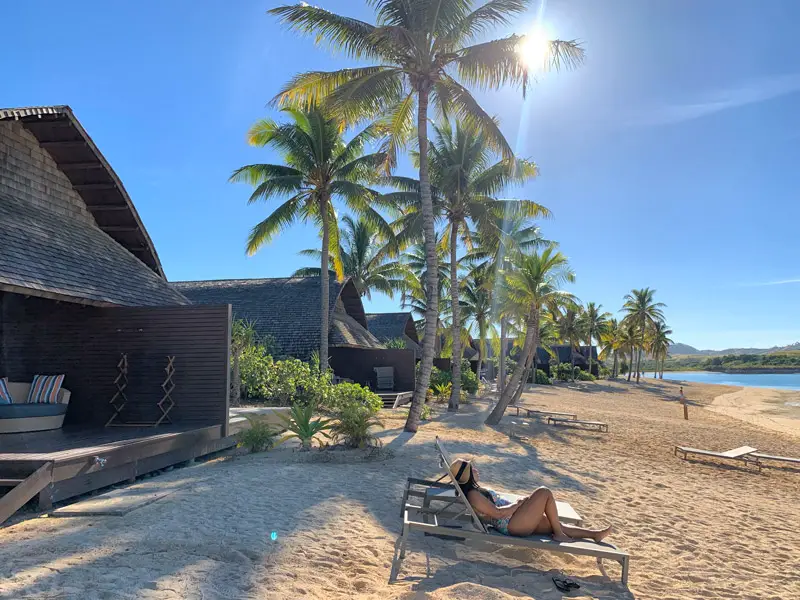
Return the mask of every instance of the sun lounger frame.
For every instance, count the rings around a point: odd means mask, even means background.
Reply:
[[[674,451],[675,456],[687,460],[690,455],[702,456],[706,456],[715,458],[742,462],[746,464],[751,464],[756,465],[760,473],[762,467],[760,457],[756,452],[757,448],[746,447],[742,447],[723,452],[718,452],[682,446],[675,446]]]
[[[460,502],[459,509],[472,524],[473,528],[454,529],[440,525],[437,515],[421,507],[410,505],[405,502],[408,496],[404,496],[402,532],[395,545],[390,577],[390,582],[396,580],[404,558],[410,532],[417,531],[438,536],[462,538],[466,541],[486,542],[501,546],[525,547],[554,552],[595,557],[601,569],[603,559],[613,560],[621,564],[621,584],[626,585],[628,580],[629,564],[629,555],[609,543],[603,542],[577,541],[562,543],[554,541],[550,536],[540,536],[518,537],[489,532],[477,516],[449,470],[451,462],[450,458],[437,436],[435,444],[444,470],[456,495],[453,504]],[[437,482],[442,487],[447,487],[447,483]],[[424,482],[428,480],[413,480]]]
[[[528,418],[546,418],[550,416],[567,418],[573,420],[577,420],[577,414],[573,413],[549,411],[534,409],[512,405],[508,406],[508,410],[512,408],[516,409],[516,416],[520,417],[520,410],[526,411]]]
[[[749,455],[760,460],[769,460],[773,461],[786,462],[794,464],[800,465],[800,458],[786,457],[771,455],[755,452],[754,452]]]
[[[549,416],[551,417],[547,417],[547,423],[553,425],[562,425],[586,427],[592,428],[595,427],[601,432],[608,433],[609,427],[607,423],[598,421],[589,421]]]

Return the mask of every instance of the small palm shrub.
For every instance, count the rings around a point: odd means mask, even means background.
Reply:
[[[430,406],[426,404],[423,404],[421,412],[420,417],[421,420],[425,421],[430,419],[432,415],[432,412]]]
[[[292,406],[289,417],[283,415],[279,415],[284,422],[289,433],[282,439],[290,439],[296,437],[301,441],[301,447],[305,450],[311,449],[313,443],[313,439],[318,436],[329,439],[330,435],[327,433],[332,427],[332,420],[320,418],[313,419],[316,408],[315,403],[297,403]]]
[[[543,370],[537,368],[535,375],[535,384],[547,385],[551,385],[551,380]]]
[[[249,429],[242,431],[237,434],[237,446],[246,448],[252,453],[261,452],[271,448],[276,444],[277,431],[268,423],[264,420],[253,416],[246,416],[250,426]]]
[[[449,382],[446,383],[440,383],[433,386],[434,398],[436,402],[443,403],[448,403],[452,390],[452,384]]]
[[[332,434],[345,445],[354,448],[363,448],[376,445],[377,439],[369,430],[373,427],[383,428],[383,424],[371,410],[362,406],[351,405],[346,407],[338,413],[338,421],[331,427]]]
[[[398,337],[389,340],[385,343],[386,349],[406,349],[406,345],[405,341],[402,337]]]

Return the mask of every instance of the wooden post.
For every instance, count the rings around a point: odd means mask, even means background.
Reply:
[[[684,400],[683,406],[684,418],[686,420],[690,419],[689,418],[688,413],[688,406]]]

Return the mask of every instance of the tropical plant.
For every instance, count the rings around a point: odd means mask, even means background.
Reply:
[[[383,406],[380,396],[359,384],[353,383],[343,382],[332,387],[329,397],[326,403],[325,408],[337,414],[355,407],[356,408],[363,409],[372,414],[376,414]]]
[[[535,373],[535,377],[534,382],[535,384],[544,385],[552,385],[550,379],[544,371],[538,368]]]
[[[339,234],[333,199],[341,200],[352,211],[369,221],[390,239],[394,233],[374,205],[379,202],[379,194],[365,185],[375,180],[375,171],[386,159],[386,153],[364,154],[364,148],[374,134],[369,128],[353,137],[348,143],[344,142],[340,121],[326,115],[320,107],[310,104],[302,110],[291,108],[282,109],[290,118],[289,123],[279,123],[269,119],[258,121],[249,131],[248,138],[251,145],[272,147],[280,153],[285,164],[252,164],[237,169],[231,176],[231,181],[248,183],[256,187],[248,202],[270,201],[276,198],[286,199],[268,217],[253,227],[247,241],[247,253],[252,254],[297,220],[310,221],[319,227],[322,240],[320,255],[321,313],[320,363],[324,371],[328,364],[329,305],[329,263],[333,263],[338,278],[344,277],[339,251]]]
[[[653,327],[651,333],[648,350],[655,362],[654,371],[654,377],[657,372],[662,380],[663,378],[664,364],[668,355],[669,348],[673,341],[669,336],[672,332],[664,322],[656,322]]]
[[[459,371],[460,385],[460,390],[469,394],[477,394],[479,386],[478,376],[472,370],[470,362],[468,359],[462,359],[461,362]],[[451,372],[451,380],[453,375]]]
[[[599,359],[605,361],[609,356],[613,356],[613,366],[610,372],[611,378],[616,378],[619,372],[619,352],[622,346],[622,332],[617,319],[609,318],[605,330],[601,332],[599,342],[600,346]]]
[[[570,362],[571,368],[570,372],[574,374],[575,366],[575,358],[580,349],[580,343],[584,336],[584,323],[581,317],[581,308],[576,304],[571,304],[566,307],[563,313],[555,311],[556,319],[556,327],[562,343],[568,345],[570,350]]]
[[[296,438],[300,439],[302,449],[307,450],[311,448],[313,443],[314,438],[318,436],[327,439],[331,438],[327,431],[332,429],[333,423],[332,419],[314,418],[316,407],[313,403],[301,404],[303,403],[296,403],[291,407],[290,416],[283,415],[279,415],[289,433],[282,440]]]
[[[306,3],[275,8],[270,11],[295,30],[328,42],[333,50],[342,50],[353,58],[375,60],[377,65],[343,69],[332,72],[317,71],[297,75],[276,97],[277,102],[305,105],[324,99],[346,121],[378,118],[388,135],[386,165],[391,167],[413,133],[415,107],[417,141],[420,154],[419,177],[427,267],[426,288],[428,300],[421,370],[405,429],[411,432],[416,431],[432,368],[438,315],[437,266],[433,204],[429,176],[427,131],[429,104],[432,99],[442,116],[452,115],[461,121],[483,131],[492,146],[509,159],[513,154],[496,121],[483,110],[467,89],[457,81],[456,76],[465,83],[495,89],[507,84],[520,84],[524,92],[529,82],[528,64],[519,50],[526,40],[523,36],[512,35],[502,39],[475,43],[476,38],[483,38],[490,27],[509,25],[529,8],[529,0],[492,0],[472,11],[473,0],[369,0],[376,13],[376,25],[338,15]],[[544,69],[578,65],[583,59],[583,50],[576,42],[554,41],[548,43],[536,67]]]
[[[231,387],[230,404],[233,406],[239,406],[241,398],[242,386],[242,382],[240,366],[241,357],[246,348],[253,345],[256,338],[256,334],[253,322],[237,319],[232,322],[230,351],[231,359]]]
[[[432,415],[432,412],[430,406],[426,403],[425,405],[424,403],[420,416],[421,420],[425,421],[430,419]]]
[[[370,429],[376,427],[383,428],[383,422],[377,418],[374,412],[362,406],[350,405],[337,413],[337,421],[331,426],[331,432],[336,439],[341,440],[344,445],[356,448],[362,448],[375,445],[379,442]]]
[[[442,383],[434,384],[431,389],[433,390],[435,401],[442,403],[448,402],[452,391],[452,381],[445,382],[447,383]]]
[[[527,307],[524,319],[525,330],[524,343],[520,359],[514,370],[511,378],[495,407],[485,421],[488,424],[498,424],[522,381],[523,373],[527,367],[526,362],[530,361],[538,346],[542,311],[544,307],[556,307],[575,300],[573,296],[559,289],[563,284],[574,281],[574,274],[569,267],[567,258],[552,245],[528,255],[521,254],[516,257],[516,269],[505,274],[504,280],[508,296],[516,305]]]
[[[397,338],[393,338],[388,340],[384,343],[387,349],[406,349],[406,341],[401,337]]]
[[[489,332],[493,327],[492,322],[492,296],[491,287],[484,272],[473,271],[462,280],[460,305],[464,313],[465,321],[471,321],[477,327],[478,341],[478,376],[483,372],[483,364],[487,354],[487,340]]]
[[[361,218],[357,220],[346,214],[341,220],[339,235],[340,241],[339,254],[341,261],[343,275],[351,279],[361,295],[370,300],[374,291],[381,292],[391,297],[397,292],[402,290],[408,277],[408,271],[399,261],[389,259],[393,250],[393,242],[380,235],[379,230],[371,221]],[[319,267],[305,267],[295,271],[294,276],[320,276],[321,271]],[[314,257],[321,261],[321,252],[317,249],[306,249],[299,253],[305,256]],[[335,270],[334,260],[330,260],[330,270]]]
[[[663,309],[666,305],[654,300],[655,290],[647,288],[633,290],[624,297],[625,302],[622,309],[626,315],[623,320],[633,325],[636,329],[637,337],[636,348],[638,352],[636,364],[636,381],[639,382],[640,376],[642,355],[645,349],[646,339],[649,330],[664,319]]]
[[[603,305],[598,305],[593,302],[588,302],[585,307],[582,315],[583,327],[588,345],[589,349],[588,354],[588,359],[589,373],[592,373],[593,359],[593,354],[592,350],[595,339],[600,346],[602,337],[606,334],[609,326],[610,313],[601,311]]]
[[[237,445],[246,448],[252,453],[260,452],[272,448],[275,444],[278,433],[264,418],[250,415],[245,415],[250,427],[237,433]]]
[[[629,361],[623,365],[627,371],[627,381],[631,381],[631,378],[634,367],[634,359],[636,352],[639,338],[636,327],[633,323],[624,321],[620,323],[619,346],[620,350],[625,355],[629,356]]]

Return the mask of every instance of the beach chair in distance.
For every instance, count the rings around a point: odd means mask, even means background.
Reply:
[[[505,547],[522,547],[569,554],[591,556],[597,559],[598,565],[602,566],[602,559],[614,560],[621,565],[621,581],[623,585],[627,584],[629,565],[629,555],[607,542],[596,542],[580,540],[563,543],[554,541],[550,536],[535,535],[526,537],[506,536],[493,530],[489,531],[476,515],[451,473],[449,456],[437,437],[436,446],[439,451],[446,474],[455,493],[454,504],[465,516],[471,526],[456,530],[440,525],[436,516],[424,511],[421,507],[405,504],[404,509],[402,532],[396,543],[389,582],[396,580],[405,557],[409,534],[414,531],[445,537],[454,535],[468,543],[488,543]]]
[[[528,419],[537,417],[542,418],[547,418],[548,416],[559,417],[576,420],[578,416],[574,413],[548,411],[536,409],[531,409],[514,405],[509,405],[507,409],[516,409],[516,416],[520,417],[520,410],[526,411]]]
[[[758,451],[754,447],[744,446],[723,452],[718,452],[681,446],[675,446],[674,455],[679,456],[685,460],[691,455],[711,457],[726,460],[739,461],[748,464],[753,464],[757,466],[760,472],[762,468],[762,464],[758,456],[752,454]]]
[[[598,421],[592,421],[572,419],[555,416],[547,417],[547,423],[553,425],[563,425],[586,428],[595,428],[599,431],[606,433],[608,433],[609,427],[607,423]]]

